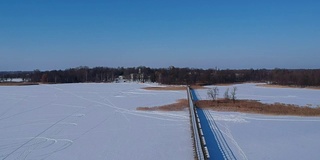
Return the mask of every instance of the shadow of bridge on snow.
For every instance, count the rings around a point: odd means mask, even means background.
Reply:
[[[226,160],[224,159],[232,160],[236,160],[236,158],[233,153],[226,141],[223,135],[215,121],[208,111],[206,114],[204,110],[197,108],[196,107],[200,121],[202,128],[201,126],[206,141],[206,145],[208,149],[210,156],[210,160]],[[192,89],[190,90],[192,97],[193,101],[195,102],[199,100],[196,91]]]

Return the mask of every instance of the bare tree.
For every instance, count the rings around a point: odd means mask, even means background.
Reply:
[[[211,88],[207,90],[207,94],[208,98],[214,101],[215,99],[214,93],[212,88]]]
[[[41,82],[43,83],[47,83],[48,81],[48,75],[47,74],[43,74],[41,78]]]
[[[236,99],[236,94],[237,88],[238,87],[234,86],[231,92],[231,98],[233,101],[234,104]]]
[[[229,92],[229,88],[227,88],[224,94],[224,98],[225,100],[229,100],[230,98]]]
[[[216,101],[219,93],[219,89],[217,87],[213,87],[215,88],[208,89],[207,94],[210,99],[212,99],[212,101]]]

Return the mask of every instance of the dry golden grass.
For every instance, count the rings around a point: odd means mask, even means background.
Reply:
[[[186,90],[186,86],[175,86],[171,85],[173,86],[158,87],[146,87],[142,89],[151,90],[174,90],[178,91],[182,90]],[[193,89],[205,89],[205,87],[197,85],[191,86]]]
[[[21,86],[34,85],[38,85],[38,83],[28,82],[2,82],[1,81],[0,86]]]
[[[262,114],[279,115],[284,115],[305,116],[320,116],[320,109],[319,107],[315,108],[311,108],[306,106],[304,107],[299,106],[295,105],[279,103],[269,104],[265,104],[258,101],[250,100],[237,100],[234,104],[230,99],[229,101],[223,100],[218,100],[218,102],[214,102],[209,100],[201,100],[196,102],[196,105],[201,108],[212,109],[212,110],[221,111],[231,111],[235,112],[254,113]]]
[[[188,108],[188,100],[186,99],[180,99],[175,103],[161,106],[149,107],[138,107],[137,110],[146,111],[180,111],[186,109],[184,108]]]

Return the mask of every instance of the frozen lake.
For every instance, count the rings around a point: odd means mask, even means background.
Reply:
[[[315,160],[319,159],[320,155],[319,149],[320,145],[320,117],[306,117],[284,116],[275,116],[229,112],[219,112],[204,110],[207,117],[210,122],[215,123],[214,130],[220,130],[214,132],[223,134],[223,138],[219,137],[218,138],[219,143],[224,143],[225,140],[232,152],[238,160],[254,160],[259,159],[282,160],[286,159],[295,160],[307,159],[310,160]]]
[[[204,113],[207,119],[211,124],[210,129],[217,135],[223,135],[215,137],[219,144],[221,152],[227,153],[229,146],[232,152],[233,153],[228,156],[233,155],[239,160],[254,159],[264,159],[281,160],[285,159],[296,160],[304,159],[313,160],[319,159],[320,155],[318,148],[320,148],[320,117],[277,116],[239,113],[233,112],[219,112],[208,110],[204,110]],[[309,104],[316,108],[320,103],[320,90],[291,88],[269,88],[256,86],[257,84],[251,83],[246,84],[239,84],[231,86],[218,86],[220,98],[228,87],[231,90],[233,86],[237,86],[237,98],[242,99],[250,99],[259,100],[265,103],[273,103],[278,102],[283,103],[294,104],[302,106]],[[198,99],[207,99],[206,90],[197,90]],[[216,86],[208,86],[212,87]]]
[[[142,84],[130,83],[96,84],[84,83],[82,84],[69,84],[26,86],[0,86],[0,159],[68,159],[72,160],[103,159],[132,159],[136,160],[161,159],[184,160],[193,159],[193,151],[188,110],[176,112],[164,112],[156,111],[152,112],[136,111],[137,107],[162,105],[172,103],[187,96],[186,91],[153,91],[140,89],[154,84]],[[214,122],[237,159],[318,159],[320,155],[317,149],[320,147],[320,117],[273,116],[227,112],[219,112],[204,110],[209,121]],[[315,106],[319,105],[320,90],[271,88],[258,87],[254,84],[237,84],[237,97],[243,99],[256,99],[268,103],[281,102],[302,105],[311,104]],[[206,99],[206,90],[197,90],[198,99]],[[219,87],[221,98],[225,89],[229,87]]]
[[[137,84],[133,83],[115,84],[92,84],[69,84],[10,87],[0,86],[0,159],[75,159],[79,160],[98,159],[173,159],[193,159],[192,141],[191,137],[188,111],[172,112],[146,112],[136,111],[136,107],[145,106],[161,105],[175,102],[177,99],[186,98],[186,91],[148,91],[140,88],[148,86],[148,84]]]

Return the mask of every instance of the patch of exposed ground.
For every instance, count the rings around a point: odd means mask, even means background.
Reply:
[[[230,111],[234,112],[255,113],[261,114],[278,115],[283,115],[304,116],[320,116],[320,107],[314,108],[312,108],[305,106],[304,107],[296,105],[279,103],[269,104],[262,103],[258,101],[252,100],[236,100],[234,104],[232,100],[220,100],[216,101],[206,100],[201,100],[196,102],[196,105],[201,108],[210,109],[218,111]]]
[[[149,107],[138,107],[137,110],[146,111],[180,111],[186,109],[184,108],[188,108],[188,100],[186,99],[180,99],[175,103],[161,106]]]
[[[21,86],[34,85],[38,85],[38,83],[28,82],[2,82],[1,81],[0,86]]]
[[[273,88],[298,88],[313,89],[320,90],[320,86],[309,86],[303,87],[299,86],[287,85],[289,86],[285,85],[281,85],[269,84],[257,84],[256,86],[264,87]]]
[[[146,87],[142,89],[151,90],[186,90],[186,86],[177,86],[171,85],[173,86],[168,85],[170,86],[152,87]],[[206,89],[206,87],[197,85],[191,87],[194,89]]]

